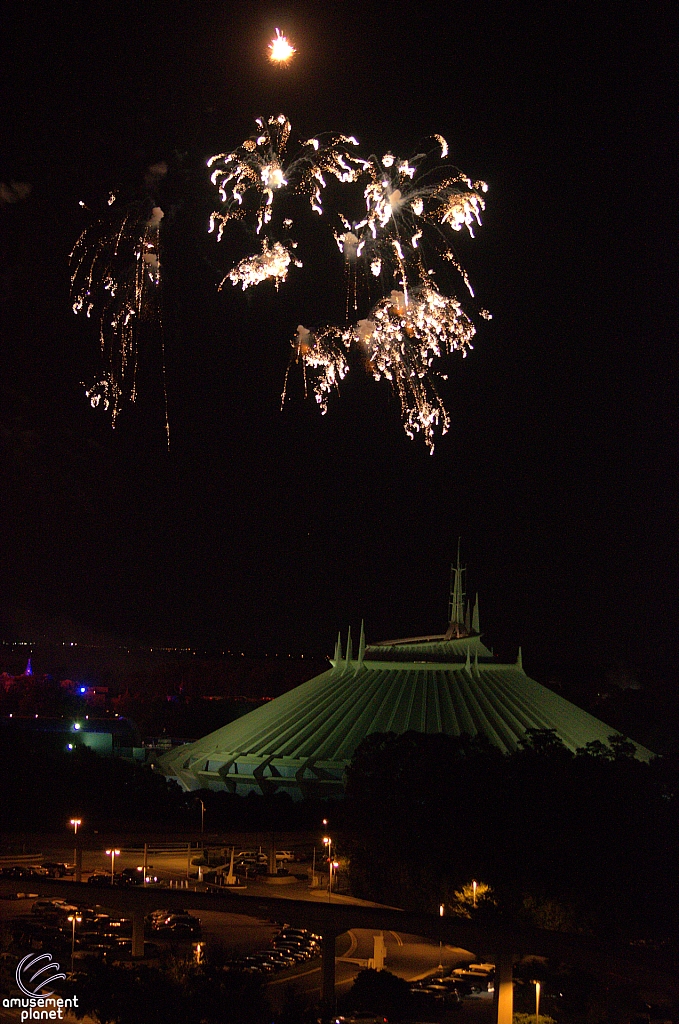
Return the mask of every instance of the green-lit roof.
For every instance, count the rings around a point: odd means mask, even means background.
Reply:
[[[288,790],[293,796],[341,794],[344,770],[361,741],[373,732],[411,732],[482,735],[506,753],[515,750],[528,729],[553,729],[568,749],[575,750],[596,739],[605,744],[616,731],[526,675],[519,659],[516,664],[499,664],[477,635],[471,632],[461,637],[432,637],[366,646],[362,637],[357,658],[353,658],[350,639],[344,656],[339,641],[329,670],[194,743],[186,744],[163,756],[160,763],[166,774],[177,778],[185,789],[212,788],[238,792]],[[652,753],[637,744],[637,756],[647,760]]]

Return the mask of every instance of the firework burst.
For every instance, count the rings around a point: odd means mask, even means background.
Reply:
[[[351,224],[340,214],[342,225],[356,237],[356,252],[375,277],[396,275],[406,295],[409,279],[420,280],[425,272],[431,274],[431,261],[440,258],[451,262],[462,276],[471,293],[471,285],[452,248],[452,233],[466,227],[473,238],[474,224],[481,224],[480,215],[485,208],[484,193],[488,190],[485,182],[472,180],[459,170],[440,162],[449,152],[443,136],[436,135],[437,153],[420,153],[409,159],[401,159],[388,152],[379,159],[373,155],[364,165],[369,179],[364,191],[366,210],[364,218]]]
[[[139,330],[142,323],[158,320],[160,313],[161,256],[160,245],[160,227],[164,215],[161,208],[147,203],[133,203],[118,210],[113,193],[109,199],[110,213],[83,232],[77,241],[71,254],[71,302],[75,315],[83,314],[97,323],[102,359],[102,378],[85,391],[93,407],[101,406],[109,411],[114,428],[123,403],[136,400],[139,347]]]
[[[445,138],[436,134],[437,150],[404,160],[388,152],[380,159],[374,156],[360,163],[364,184],[365,215],[360,220],[349,220],[341,211],[337,214],[341,229],[334,229],[335,240],[343,258],[347,295],[347,320],[359,314],[359,281],[367,282],[366,295],[378,289],[382,294],[361,319],[344,328],[326,327],[316,333],[306,332],[301,344],[299,333],[292,345],[291,363],[302,363],[305,372],[313,370],[312,389],[324,413],[330,394],[348,370],[346,357],[352,351],[375,381],[386,380],[398,399],[404,428],[409,438],[419,434],[432,452],[436,433],[446,434],[451,421],[438,392],[437,381],[446,378],[440,371],[441,362],[456,351],[467,356],[476,328],[455,295],[447,295],[433,282],[446,262],[453,265],[473,297],[471,282],[452,248],[453,233],[466,228],[472,238],[474,225],[479,224],[487,185],[442,162],[449,152]],[[491,317],[481,309],[480,316]]]
[[[285,115],[256,120],[259,132],[247,139],[232,152],[215,155],[208,160],[208,167],[212,169],[211,180],[218,190],[222,207],[211,215],[208,232],[216,232],[219,241],[229,221],[243,220],[253,225],[256,233],[267,235],[273,242],[274,216],[281,197],[291,194],[306,194],[313,212],[322,215],[322,193],[329,175],[344,183],[357,180],[368,166],[352,154],[349,148],[358,144],[353,137],[340,135],[306,140],[292,158],[288,156],[287,149],[291,134],[291,125]],[[286,219],[285,227],[289,227],[292,222]]]
[[[311,389],[324,414],[327,410],[328,397],[348,372],[347,354],[353,349],[360,357],[365,368],[376,381],[386,380],[398,397],[404,428],[410,439],[419,433],[433,452],[436,432],[446,433],[451,421],[437,390],[436,378],[441,376],[433,364],[456,351],[465,356],[472,347],[475,327],[456,299],[445,297],[428,281],[412,290],[408,299],[403,291],[394,290],[371,309],[367,317],[345,329],[326,327],[315,334],[300,326],[292,345],[291,363],[301,363],[305,374],[305,393],[307,375],[311,381]]]

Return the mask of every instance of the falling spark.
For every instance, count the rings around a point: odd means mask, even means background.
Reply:
[[[345,338],[342,331],[331,326],[315,333],[299,324],[295,338],[292,343],[293,351],[286,375],[282,397],[282,405],[285,401],[289,371],[293,362],[302,364],[305,396],[310,388],[323,416],[327,411],[328,398],[333,390],[338,390],[339,383],[347,374],[349,367],[343,346]]]
[[[269,45],[269,58],[273,63],[284,64],[290,60],[296,52],[295,48],[281,32],[276,28],[276,35]]]
[[[71,254],[71,306],[76,315],[83,313],[97,322],[103,367],[101,378],[91,387],[84,386],[92,406],[109,410],[114,428],[124,400],[135,402],[137,395],[137,377],[141,323],[160,322],[160,301],[161,267],[160,228],[164,213],[159,206],[149,207],[147,203],[132,203],[125,207],[112,209],[109,214],[85,230],[78,239]],[[115,198],[112,193],[107,205],[112,208]],[[166,430],[169,443],[169,429],[166,404]]]

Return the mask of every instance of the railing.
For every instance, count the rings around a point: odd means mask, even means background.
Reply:
[[[44,857],[44,853],[35,853],[31,854],[9,855],[0,855],[0,867],[11,866],[20,866],[37,865],[42,864]]]

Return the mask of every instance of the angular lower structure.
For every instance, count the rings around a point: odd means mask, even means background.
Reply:
[[[158,766],[169,777],[175,778],[186,791],[207,788],[243,794],[285,791],[295,798],[343,795],[345,770],[361,740],[375,732],[413,732],[482,735],[506,753],[515,750],[528,729],[553,729],[566,746],[574,751],[596,740],[606,745],[615,730],[524,674],[520,656],[515,664],[500,664],[481,641],[478,623],[478,601],[470,623],[469,607],[463,615],[459,564],[451,601],[451,623],[445,635],[398,640],[366,646],[362,630],[357,657],[353,656],[350,636],[344,655],[339,638],[329,670],[194,743],[182,745],[162,757]],[[649,760],[651,752],[635,743],[638,758]]]

